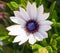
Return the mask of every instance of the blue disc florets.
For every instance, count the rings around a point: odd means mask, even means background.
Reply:
[[[33,33],[37,31],[38,31],[39,25],[35,20],[31,20],[27,21],[26,25],[26,29],[29,33]]]

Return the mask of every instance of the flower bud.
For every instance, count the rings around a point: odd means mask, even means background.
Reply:
[[[45,48],[40,48],[38,51],[38,53],[48,53],[48,50]]]

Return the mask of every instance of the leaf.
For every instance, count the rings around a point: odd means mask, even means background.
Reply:
[[[20,4],[21,2],[21,0],[17,0],[19,1],[15,0],[16,3]]]
[[[56,4],[56,1],[54,1],[50,8],[50,10],[51,16],[53,12]]]
[[[18,8],[20,6],[15,2],[10,2],[10,5],[15,8]]]
[[[47,46],[48,44],[46,40],[47,39],[43,39],[43,41],[41,41],[41,43],[43,46]]]
[[[57,44],[57,46],[60,48],[59,45],[60,47],[60,36],[56,38],[58,46]]]
[[[57,22],[58,18],[56,10],[53,10],[52,17],[53,20],[54,18]]]
[[[37,49],[42,48],[42,46],[38,44],[34,44],[36,45],[32,45],[32,49]]]
[[[54,50],[57,50],[57,41],[55,39],[51,38],[50,43]]]
[[[56,24],[56,27],[60,28],[60,23],[58,21]]]
[[[7,5],[12,11],[18,9],[19,7],[19,5],[15,2],[11,1],[13,2],[7,3]]]
[[[51,38],[56,39],[57,36],[58,38],[58,34],[53,34],[51,37]]]
[[[1,26],[0,24],[0,40],[3,40],[9,37],[8,34],[8,33],[2,24]]]
[[[21,2],[20,6],[26,9],[27,1],[29,0],[21,0]]]
[[[54,19],[52,19],[54,30],[56,34],[58,33],[56,25],[56,20]]]
[[[37,7],[41,4],[42,0],[35,0],[35,1],[37,5]]]
[[[46,49],[50,52],[48,53],[53,53],[53,50],[51,46],[46,46]]]

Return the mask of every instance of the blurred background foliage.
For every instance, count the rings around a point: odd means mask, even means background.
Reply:
[[[0,53],[40,53],[38,52],[40,48],[46,48],[47,49],[49,53],[60,53],[60,0],[0,0],[0,43],[1,41],[0,48]],[[53,23],[52,28],[49,32],[48,30],[49,38],[45,39],[44,40],[40,42],[36,42],[36,44],[34,45],[30,45],[27,43],[24,44],[20,46],[19,47],[18,43],[12,43],[12,42],[14,38],[14,37],[8,35],[8,30],[7,32],[6,27],[11,25],[16,23],[11,22],[10,18],[9,17],[14,15],[13,11],[18,10],[19,10],[19,7],[22,7],[26,9],[26,6],[28,1],[32,2],[30,3],[36,2],[36,5],[37,7],[42,4],[44,5],[44,11],[46,12],[50,12],[50,15],[48,19],[52,21]]]

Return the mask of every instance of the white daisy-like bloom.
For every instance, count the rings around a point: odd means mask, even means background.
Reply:
[[[16,36],[13,42],[15,43],[16,42],[20,43],[18,44],[20,45],[26,42],[27,41],[31,44],[33,44],[37,41],[41,41],[45,38],[49,38],[48,37],[47,31],[51,29],[51,26],[49,26],[53,23],[50,21],[46,19],[49,17],[49,13],[44,13],[44,9],[43,5],[40,5],[37,9],[36,7],[36,3],[32,3],[32,5],[29,1],[26,8],[26,10],[21,7],[20,6],[20,11],[14,11],[14,15],[16,15],[9,18],[13,21],[13,22],[17,24],[18,25],[14,25],[7,27],[8,32],[9,30],[9,35]]]

